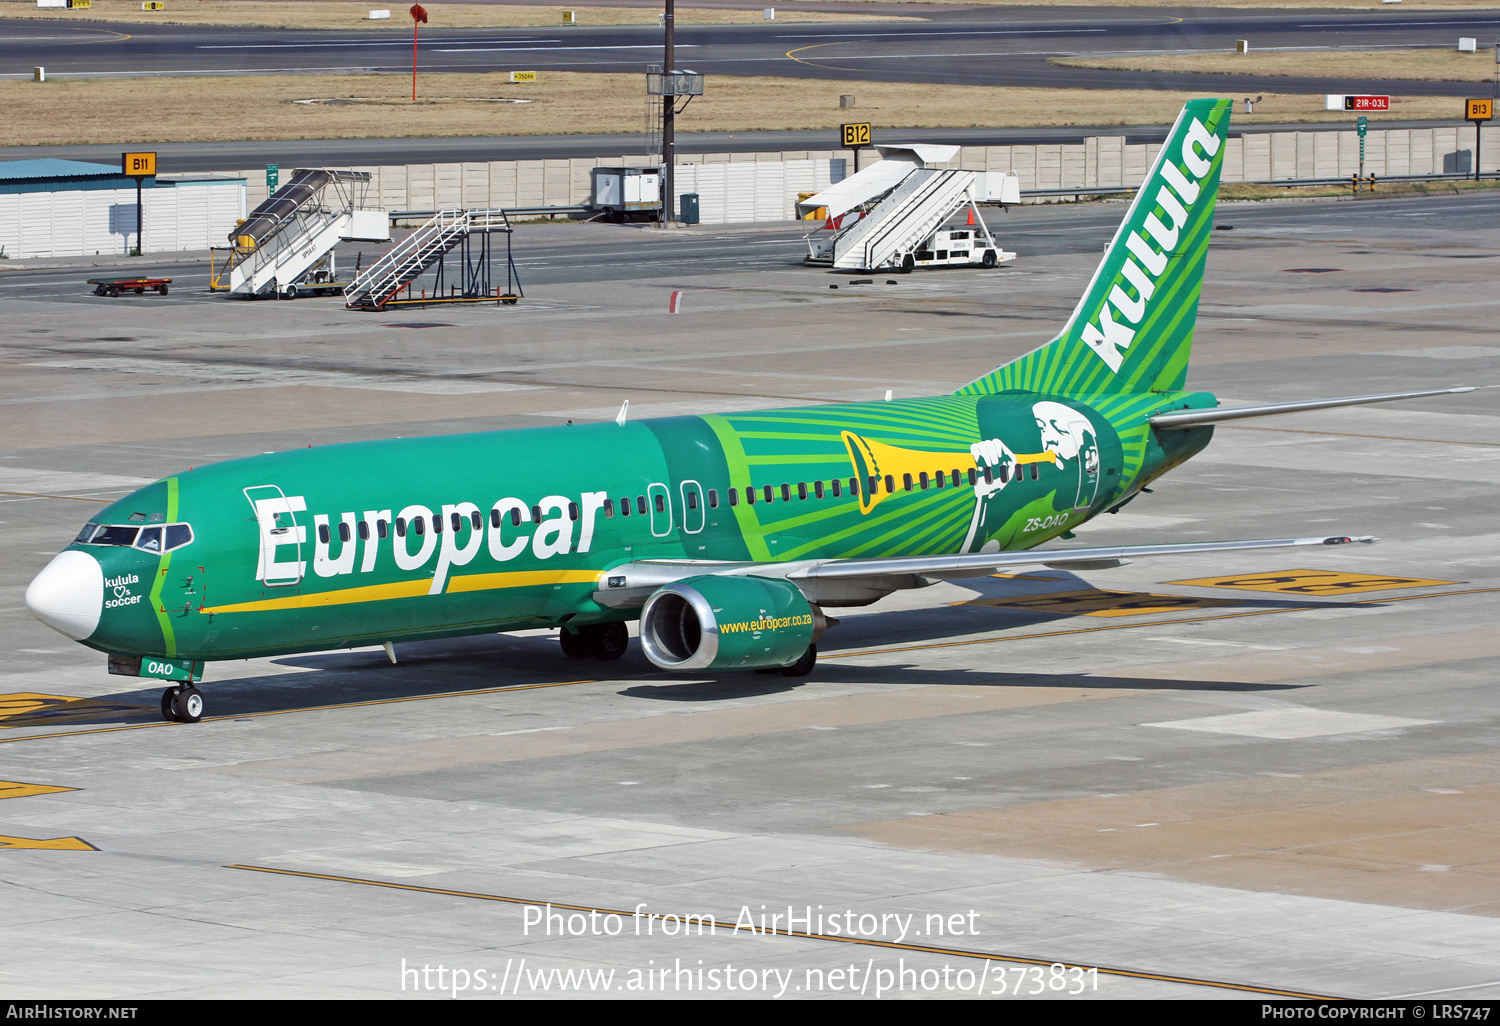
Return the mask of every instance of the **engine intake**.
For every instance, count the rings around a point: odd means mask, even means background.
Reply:
[[[797,662],[825,630],[828,622],[819,609],[811,604],[796,586],[782,579],[718,575],[690,578],[664,586],[651,595],[642,612],[640,634],[643,650],[654,666],[675,671],[787,667]]]

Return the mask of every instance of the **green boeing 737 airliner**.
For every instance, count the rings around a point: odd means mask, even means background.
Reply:
[[[638,618],[646,657],[666,670],[760,669],[802,676],[811,671],[830,607],[867,605],[895,591],[1029,563],[1090,570],[1141,556],[1370,540],[1334,537],[1029,551],[1114,508],[1208,445],[1216,421],[1438,393],[1428,391],[1221,410],[1212,395],[1184,388],[1231,109],[1227,98],[1187,103],[1077,307],[1056,339],[946,396],[676,418],[613,423],[346,444],[234,460],[167,477],[110,505],[36,577],[26,592],[26,606],[43,624],[108,655],[110,671],[172,681],[161,702],[167,719],[195,721],[204,713],[199,681],[205,661],[374,645],[410,640],[546,627],[560,628],[564,653],[617,659],[628,645],[627,621]]]

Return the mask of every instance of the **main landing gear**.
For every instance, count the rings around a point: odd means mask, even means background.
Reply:
[[[191,683],[166,689],[162,695],[160,706],[163,718],[169,721],[191,723],[200,721],[204,712],[204,700],[202,692]]]
[[[629,630],[623,622],[613,623],[584,625],[577,628],[562,627],[559,639],[564,654],[571,658],[580,658],[588,656],[607,661],[618,660],[628,648]]]

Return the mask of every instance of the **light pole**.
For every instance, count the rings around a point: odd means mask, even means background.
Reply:
[[[674,137],[676,95],[666,95],[663,102],[662,145],[663,165],[661,179],[663,209],[662,224],[668,224],[676,220],[674,185],[675,144]],[[666,82],[672,82],[671,75],[674,69],[674,57],[675,35],[674,14],[675,0],[665,0],[664,24],[665,30],[663,70]]]

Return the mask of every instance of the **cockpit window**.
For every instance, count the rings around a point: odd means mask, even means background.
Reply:
[[[87,525],[75,540],[76,544],[132,547],[154,554],[175,550],[192,542],[193,534],[190,525],[182,523],[160,526],[140,527],[121,525]]]
[[[106,525],[100,527],[91,540],[92,545],[129,546],[134,543],[141,528],[130,526],[116,526]]]

